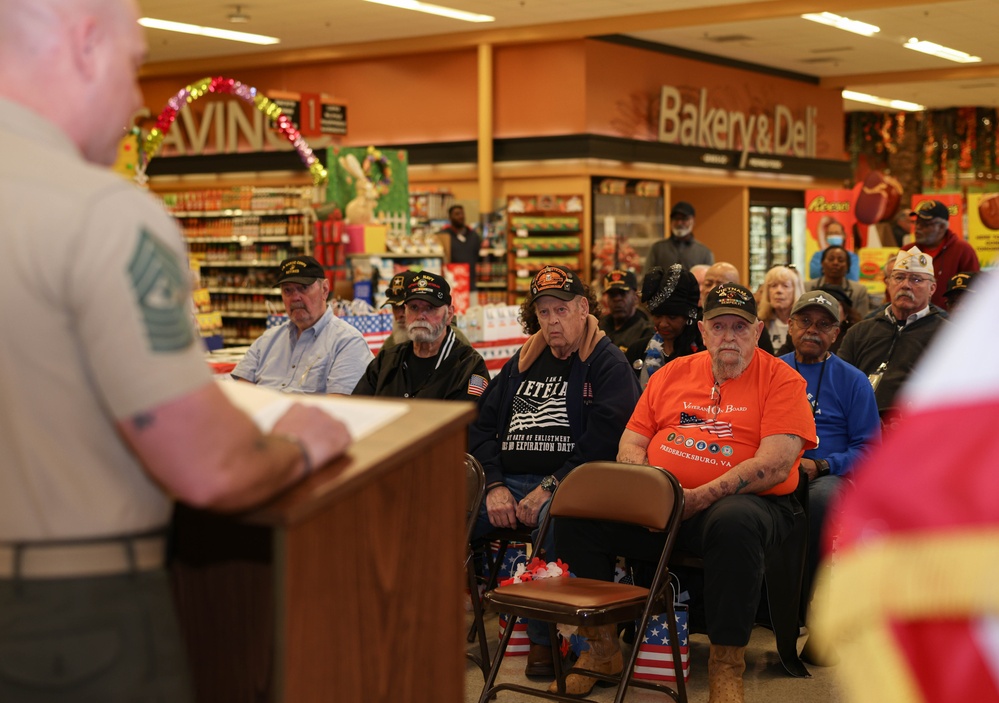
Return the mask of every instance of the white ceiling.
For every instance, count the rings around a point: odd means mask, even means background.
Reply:
[[[151,63],[322,47],[463,33],[501,32],[530,27],[521,37],[558,37],[622,33],[641,40],[817,77],[825,83],[887,98],[911,101],[933,108],[999,105],[999,0],[930,0],[921,4],[902,0],[827,0],[824,4],[808,0],[518,0],[437,0],[438,4],[496,16],[496,23],[473,24],[355,0],[256,0],[238,6],[251,21],[234,25],[227,20],[237,5],[213,0],[138,0],[145,16],[272,35],[282,39],[276,47],[261,47],[147,29]],[[800,19],[800,12],[830,11],[882,27],[879,35],[867,38]],[[982,63],[962,65],[902,48],[909,36],[931,41],[982,57]],[[846,110],[876,108],[846,101]]]

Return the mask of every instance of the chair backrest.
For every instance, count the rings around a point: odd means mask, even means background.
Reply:
[[[475,523],[480,510],[484,494],[485,482],[485,475],[484,470],[479,461],[470,454],[465,454],[466,480],[466,543],[470,540]]]
[[[606,461],[593,461],[578,466],[565,477],[553,495],[549,515],[557,516],[623,522],[658,530],[667,530],[676,507],[682,512],[682,490],[676,480],[669,472],[655,467]]]
[[[665,532],[666,537],[650,589],[650,601],[661,603],[670,596],[668,561],[679,530],[684,504],[683,490],[676,478],[666,470],[657,467],[606,461],[595,461],[579,465],[562,480],[555,491],[537,543],[542,545],[555,517],[567,517],[627,523]]]

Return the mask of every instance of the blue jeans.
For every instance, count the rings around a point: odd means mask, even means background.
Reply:
[[[540,484],[547,474],[542,475],[520,474],[504,475],[504,483],[518,503]],[[542,548],[546,555],[546,561],[554,561],[554,529],[549,529],[544,544],[539,545],[537,541],[539,530],[548,513],[550,499],[541,508],[538,518],[538,525],[532,532],[532,540],[535,554]],[[546,646],[550,644],[547,623],[540,621],[528,620],[527,625],[528,636],[532,643]],[[473,541],[482,538],[496,528],[490,523],[484,499],[472,536]]]

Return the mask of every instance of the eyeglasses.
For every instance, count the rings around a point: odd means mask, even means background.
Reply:
[[[924,277],[918,274],[910,274],[893,272],[890,277],[890,279],[893,283],[900,284],[907,281],[914,286],[923,283],[927,283],[931,280],[927,277]]]
[[[837,322],[821,319],[813,320],[807,317],[791,317],[792,321],[802,330],[806,330],[814,326],[819,332],[824,334],[839,326]]]

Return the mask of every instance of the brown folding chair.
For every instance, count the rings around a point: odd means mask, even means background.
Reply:
[[[479,652],[466,652],[466,656],[480,668],[484,677],[488,674],[489,661],[488,644],[483,619],[482,605],[478,591],[478,580],[475,573],[473,561],[474,553],[471,544],[471,537],[484,495],[485,483],[485,474],[482,466],[472,455],[466,454],[465,462],[466,472],[466,547],[465,567],[473,616],[473,624],[469,640],[470,642],[477,637],[479,644]]]
[[[598,461],[579,465],[561,482],[552,497],[548,516],[541,528],[542,539],[557,518],[579,518],[625,523],[665,532],[664,546],[651,588],[584,578],[553,578],[503,586],[486,593],[484,599],[489,610],[507,614],[511,622],[520,617],[545,621],[549,626],[559,694],[511,683],[494,684],[514,627],[507,628],[500,642],[479,700],[484,703],[499,691],[508,690],[569,703],[581,699],[565,695],[565,676],[558,650],[557,623],[593,627],[639,619],[638,632],[645,632],[650,616],[667,612],[674,670],[683,671],[668,566],[668,562],[683,511],[683,491],[674,477],[664,470],[650,466]],[[631,679],[640,648],[635,645],[620,676],[610,676],[590,671],[576,671],[617,685],[616,703],[623,701],[629,685],[661,691],[680,703],[686,703],[686,692],[682,675],[677,678],[676,690],[663,683]]]
[[[799,467],[799,482],[794,494],[798,501],[794,514],[794,523],[790,535],[780,544],[768,550],[765,556],[764,593],[769,615],[769,624],[774,632],[778,656],[785,671],[792,677],[807,678],[812,677],[800,659],[797,649],[801,587],[805,565],[808,538],[808,478],[806,473]],[[675,567],[703,569],[703,561],[699,556],[678,550],[673,553],[670,563]]]

